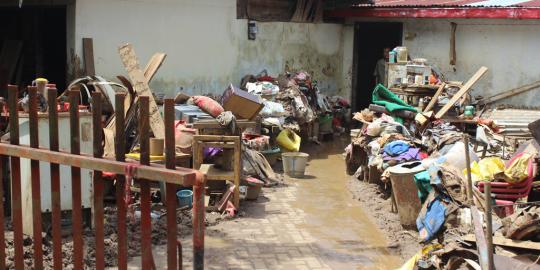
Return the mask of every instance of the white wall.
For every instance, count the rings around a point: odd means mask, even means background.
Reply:
[[[473,88],[473,95],[491,96],[512,88],[540,80],[540,22],[534,21],[470,19],[451,20],[441,19],[398,19],[394,20],[386,19],[373,21],[400,21],[404,23],[404,44],[408,49],[411,57],[427,58],[430,63],[438,67],[448,80],[466,81],[482,66],[488,67],[489,71]],[[538,89],[500,101],[500,103],[517,105],[534,106],[540,106],[540,99],[534,99],[540,93]],[[455,66],[450,65],[450,22],[457,22],[456,42],[457,62]],[[344,59],[348,62],[343,65],[352,65],[352,60]],[[354,33],[345,31],[345,35],[354,35]],[[349,52],[344,51],[345,56]]]
[[[133,45],[143,67],[154,52],[161,51],[167,53],[167,58],[151,84],[151,89],[172,95],[182,87],[189,93],[220,93],[231,83],[238,85],[242,76],[257,73],[264,69],[274,76],[288,68],[293,69],[304,69],[313,74],[326,91],[333,93],[343,89],[342,76],[342,25],[328,24],[258,23],[259,32],[255,41],[247,40],[247,20],[236,20],[236,0],[77,0],[75,10],[75,22],[74,47],[77,55],[82,55],[82,37],[93,37],[96,73],[112,79],[119,74],[126,74],[117,52],[118,45],[129,42]]]

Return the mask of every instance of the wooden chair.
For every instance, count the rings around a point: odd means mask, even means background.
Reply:
[[[222,180],[231,181],[235,186],[234,190],[233,203],[238,210],[240,197],[239,192],[240,180],[242,167],[241,162],[241,138],[238,136],[210,135],[195,135],[193,139],[193,168],[205,173],[208,181],[217,180]],[[218,168],[213,164],[204,164],[204,148],[208,147],[214,147],[226,149],[233,149],[234,152],[233,157],[233,171],[226,171]]]

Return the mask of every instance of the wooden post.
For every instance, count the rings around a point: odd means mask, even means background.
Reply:
[[[467,134],[464,134],[464,139],[465,155],[466,159],[467,179],[467,198],[470,205],[474,205],[473,197],[472,182],[471,170],[470,165],[469,144],[469,139]]]
[[[488,267],[489,270],[494,270],[493,252],[493,243],[492,220],[492,211],[491,188],[491,182],[484,182],[485,208],[486,233]]]

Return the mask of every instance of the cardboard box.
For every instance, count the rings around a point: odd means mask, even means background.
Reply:
[[[239,119],[248,119],[250,120],[257,116],[259,112],[264,106],[257,96],[249,93],[240,89],[236,88],[231,84],[224,92],[221,98],[221,103],[225,111],[230,111]]]

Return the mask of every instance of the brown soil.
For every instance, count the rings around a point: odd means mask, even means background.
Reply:
[[[421,247],[417,239],[418,235],[417,231],[409,230],[404,229],[401,225],[398,214],[391,212],[391,200],[387,191],[382,187],[376,184],[371,184],[353,178],[348,183],[348,187],[354,198],[358,200],[363,205],[371,220],[386,234],[389,241],[389,250],[396,255],[400,256],[403,260],[407,260],[416,253]]]

